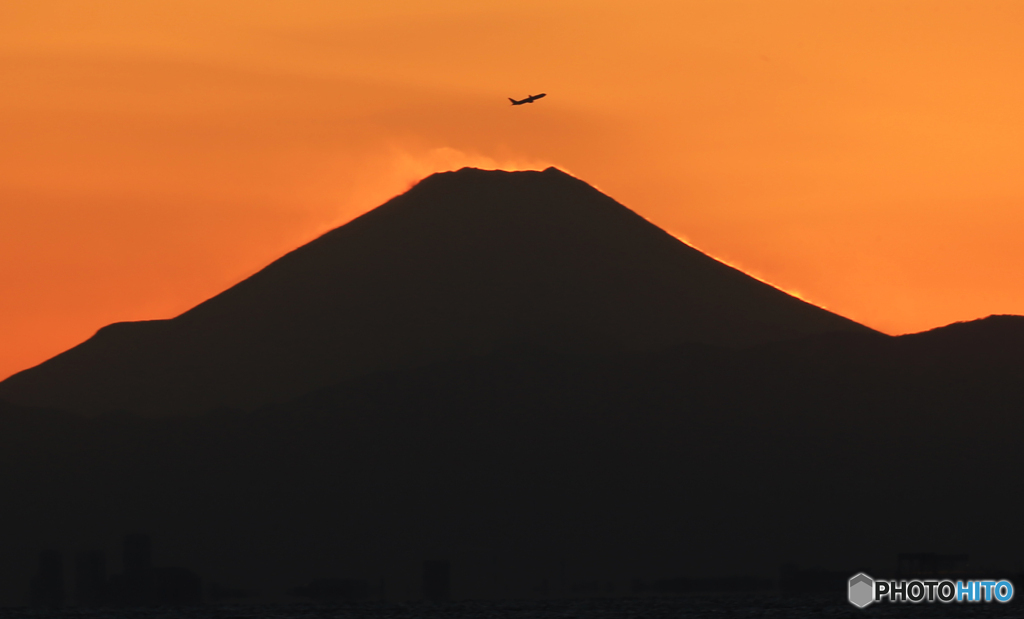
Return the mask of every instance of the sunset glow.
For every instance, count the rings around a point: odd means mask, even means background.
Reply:
[[[239,281],[290,250],[378,205],[432,172],[468,166],[514,170],[559,166],[708,254],[816,304],[887,333],[906,333],[1001,313],[1024,314],[1024,70],[1024,3],[868,0],[566,2],[441,0],[388,2],[193,0],[112,0],[102,3],[38,0],[0,5],[0,378],[43,361],[115,321],[172,317]],[[547,98],[514,108],[507,100],[541,92]]]

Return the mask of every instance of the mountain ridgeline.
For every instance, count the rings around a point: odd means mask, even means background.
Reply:
[[[282,258],[247,280],[172,320],[112,325],[82,345],[0,384],[0,493],[5,500],[0,538],[0,605],[18,602],[34,566],[29,549],[116,549],[124,532],[149,532],[160,542],[160,562],[191,567],[208,581],[267,594],[315,588],[309,582],[373,583],[374,595],[393,601],[425,597],[421,565],[450,565],[452,597],[507,598],[637,594],[637,583],[733,576],[773,579],[785,563],[885,576],[900,552],[970,553],[972,568],[988,577],[1017,566],[1024,556],[1022,471],[1024,465],[1024,317],[998,316],[892,338],[793,298],[691,249],[591,187],[556,170],[510,173],[467,169],[428,177],[409,192]]]
[[[835,331],[869,332],[865,327],[788,295],[694,250],[578,179],[551,168],[542,172],[509,172],[468,169],[430,176],[404,194],[279,259],[255,275],[174,319],[110,325],[82,345],[0,383],[0,400],[91,414],[119,410],[151,415],[202,412],[217,408],[251,409],[290,399],[353,376],[481,355],[507,347],[542,347],[565,354],[655,350],[693,342],[738,347]]]

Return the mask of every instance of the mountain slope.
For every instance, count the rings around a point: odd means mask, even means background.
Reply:
[[[103,329],[87,342],[0,384],[0,398],[16,403],[82,412],[125,410],[149,414],[203,411],[219,407],[250,408],[288,399],[354,375],[482,354],[507,345],[537,345],[572,354],[621,350],[652,350],[689,342],[738,347],[835,331],[870,331],[865,327],[783,293],[689,247],[581,181],[552,168],[542,172],[505,172],[470,169],[433,175],[388,203],[284,256],[250,278],[172,320],[114,324]]]

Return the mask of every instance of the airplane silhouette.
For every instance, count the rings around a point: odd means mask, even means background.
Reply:
[[[541,93],[537,95],[531,95],[524,99],[518,101],[514,99],[510,98],[509,99],[512,103],[512,105],[521,105],[525,103],[531,103],[538,99],[545,97],[547,93]]]

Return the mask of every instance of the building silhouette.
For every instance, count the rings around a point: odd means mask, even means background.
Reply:
[[[843,571],[827,570],[819,567],[811,568],[801,568],[795,564],[786,564],[780,569],[779,589],[781,593],[789,595],[828,593],[845,594],[848,579],[852,574],[863,570]]]
[[[152,541],[150,535],[137,534],[125,535],[123,546],[123,560],[124,572],[126,576],[130,575],[139,576],[146,574],[152,569]]]
[[[208,595],[210,600],[214,602],[219,602],[252,598],[258,596],[258,591],[228,586],[222,584],[217,582],[211,582],[208,587]]]
[[[179,567],[153,567],[152,539],[149,535],[134,534],[125,536],[123,547],[123,574],[111,578],[110,583],[111,600],[114,604],[129,606],[171,606],[196,605],[202,603],[202,581],[191,569]]]
[[[450,564],[446,561],[432,560],[424,561],[423,568],[423,595],[424,599],[434,602],[442,602],[450,600]]]
[[[112,597],[112,601],[119,605],[138,606],[155,604],[156,600],[152,562],[152,541],[150,536],[142,534],[131,534],[124,537],[122,549],[122,560],[123,570],[122,574],[112,577],[110,582]]]
[[[53,550],[43,550],[39,556],[39,567],[31,582],[31,600],[33,606],[44,608],[55,608],[62,605],[65,598],[62,555],[57,551]]]
[[[202,604],[202,582],[198,575],[190,569],[181,567],[159,567],[152,570],[153,595],[151,603],[164,606],[189,606]]]
[[[106,554],[100,550],[91,550],[78,553],[75,558],[75,597],[78,604],[86,606],[99,606],[108,602],[108,592],[106,566]]]
[[[928,553],[901,553],[897,555],[897,567],[896,574],[897,578],[925,577],[940,578],[960,577],[968,573],[969,567],[969,554],[941,554],[926,552]]]
[[[326,578],[312,580],[309,584],[292,589],[291,595],[299,597],[306,597],[321,602],[359,602],[369,599],[371,590],[370,584],[363,580],[347,578]]]

